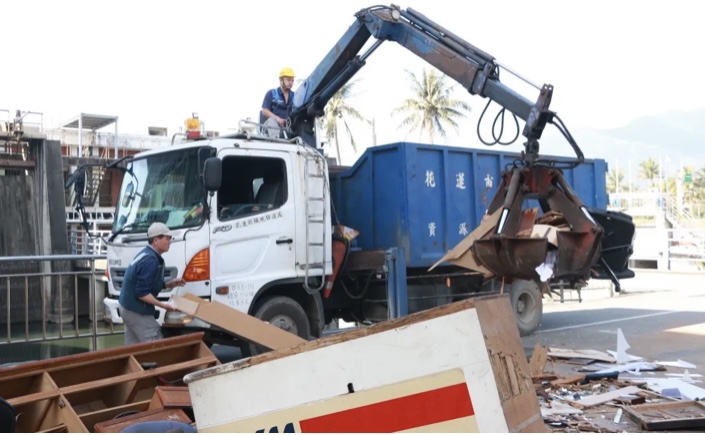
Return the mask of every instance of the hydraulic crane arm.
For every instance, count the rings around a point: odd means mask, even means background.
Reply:
[[[536,267],[547,261],[548,243],[547,238],[528,238],[519,234],[522,223],[524,199],[537,199],[544,213],[555,212],[564,218],[569,231],[558,231],[557,262],[552,277],[572,282],[588,278],[599,261],[618,285],[616,274],[624,272],[629,254],[620,255],[614,271],[601,255],[603,230],[563,177],[561,169],[579,165],[584,159],[583,153],[558,116],[549,109],[553,91],[552,85],[538,86],[517,75],[538,90],[537,101],[531,101],[500,81],[500,69],[514,73],[498,63],[493,56],[479,49],[411,8],[404,10],[395,5],[366,7],[355,14],[356,20],[296,92],[294,100],[295,109],[289,118],[291,132],[310,145],[316,146],[315,127],[316,118],[322,116],[327,103],[365,64],[368,57],[385,41],[395,41],[450,77],[470,92],[494,102],[526,123],[522,132],[526,139],[523,157],[502,173],[502,180],[488,209],[488,215],[501,210],[497,224],[491,234],[474,242],[472,249],[480,262],[497,276],[527,279],[536,279]],[[572,147],[577,157],[574,162],[539,161],[539,140],[547,123],[555,125]],[[371,37],[377,40],[363,53],[359,55]]]
[[[367,8],[355,14],[356,20],[297,91],[294,104],[297,108],[290,117],[292,131],[311,145],[315,145],[314,130],[315,118],[322,115],[325,106],[332,96],[346,84],[365,64],[368,57],[386,40],[395,41],[455,80],[472,94],[487,97],[526,122],[523,133],[526,138],[527,161],[536,160],[538,153],[538,141],[547,122],[552,122],[556,114],[549,110],[553,89],[552,85],[543,85],[535,102],[528,99],[508,87],[499,80],[499,66],[494,57],[472,45],[411,8],[405,10],[393,5]],[[582,153],[561,123],[559,127],[574,148],[579,161],[583,160]],[[371,36],[378,40],[362,55],[358,54]]]

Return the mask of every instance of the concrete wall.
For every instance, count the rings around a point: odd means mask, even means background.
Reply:
[[[15,175],[0,176],[0,257],[68,254],[65,211],[64,184],[59,141],[30,140],[30,154],[35,162],[35,169]],[[65,277],[59,282],[58,278],[40,278],[27,275],[71,270],[70,262],[11,262],[0,264],[0,275],[20,275],[9,280],[11,300],[7,300],[7,279],[0,279],[0,321],[6,322],[8,302],[12,321],[24,321],[26,311],[30,321],[42,319],[42,304],[47,305],[47,317],[58,322],[60,304],[62,313],[61,322],[73,321],[73,280]],[[25,304],[25,290],[29,292]]]

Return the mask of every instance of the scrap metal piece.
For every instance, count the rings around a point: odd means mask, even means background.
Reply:
[[[537,278],[537,273],[535,269],[545,261],[548,248],[547,238],[525,238],[493,236],[492,237],[475,241],[472,249],[482,264],[498,276],[503,276],[531,280]]]
[[[592,218],[582,202],[565,180],[561,171],[556,168],[545,166],[529,166],[521,168],[515,167],[502,173],[502,182],[490,205],[489,214],[501,210],[501,218],[493,235],[474,242],[473,249],[480,262],[498,276],[526,279],[536,279],[538,275],[535,268],[547,261],[548,243],[547,237],[519,237],[525,234],[526,223],[523,219],[525,215],[521,208],[525,198],[538,199],[542,206],[544,214],[550,214],[553,220],[561,218],[569,228],[556,232],[556,259],[553,268],[553,278],[575,277],[588,278],[591,269],[599,260],[601,248],[602,229]]]

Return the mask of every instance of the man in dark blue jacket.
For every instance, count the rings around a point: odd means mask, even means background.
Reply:
[[[132,261],[126,270],[119,298],[121,316],[124,322],[125,345],[163,339],[160,326],[156,320],[156,306],[169,311],[174,311],[175,307],[167,303],[162,302],[157,299],[157,295],[164,289],[185,285],[185,281],[181,279],[175,279],[169,282],[164,283],[164,260],[161,255],[169,250],[172,237],[169,233],[169,229],[164,223],[156,222],[150,226],[147,232],[148,244]]]
[[[264,97],[260,114],[260,123],[269,129],[282,131],[286,126],[286,120],[293,110],[294,91],[292,90],[294,82],[294,71],[288,67],[281,70],[279,76],[279,87],[267,91]]]

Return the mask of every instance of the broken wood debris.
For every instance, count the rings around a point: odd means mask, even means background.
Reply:
[[[589,396],[583,399],[576,401],[568,401],[574,406],[580,409],[608,402],[620,397],[621,396],[633,394],[642,390],[638,387],[633,386],[619,389],[600,394]]]
[[[589,349],[578,350],[558,348],[553,347],[549,348],[548,355],[549,356],[561,358],[587,358],[593,360],[597,360],[612,363],[616,362],[617,359],[607,353]]]
[[[573,384],[578,384],[582,382],[585,378],[585,374],[578,374],[571,376],[557,379],[550,382],[550,385],[555,386],[559,386]]]
[[[627,395],[623,395],[618,397],[614,399],[614,401],[621,404],[630,405],[635,405],[645,403],[646,399],[644,396],[634,395],[629,394]]]
[[[547,353],[547,348],[541,345],[537,342],[535,346],[529,363],[530,371],[530,375],[533,379],[542,376],[544,371],[544,368],[548,358]]]
[[[688,401],[686,402],[677,402],[639,405],[625,407],[625,411],[646,430],[667,430],[705,427],[705,406],[702,402]]]
[[[700,381],[688,372],[675,374],[662,373],[668,369],[660,363],[650,363],[629,355],[624,351],[628,346],[622,335],[623,342],[618,352],[602,352],[590,349],[577,349],[549,348],[547,354],[554,371],[542,369],[541,376],[532,376],[547,432],[635,432],[653,430],[667,430],[700,428],[705,427],[705,405],[696,400],[705,396],[705,390],[695,385]],[[682,371],[686,367],[694,369],[695,365],[679,360],[668,364]],[[613,364],[620,360],[630,362],[619,364]],[[577,361],[584,362],[584,366],[576,365]],[[550,374],[556,375],[555,379],[551,379]],[[571,408],[582,412],[572,412]],[[661,372],[658,378],[652,377]]]
[[[85,432],[98,431],[119,432],[123,427],[106,427],[116,422],[117,418],[128,414],[140,417],[144,421],[167,418],[191,423],[190,419],[183,409],[152,409],[149,414],[138,416],[148,410],[156,389],[162,382],[176,386],[187,374],[221,364],[216,357],[202,341],[203,333],[194,333],[177,337],[22,364],[8,369],[0,370],[0,392],[17,414],[17,432]]]

